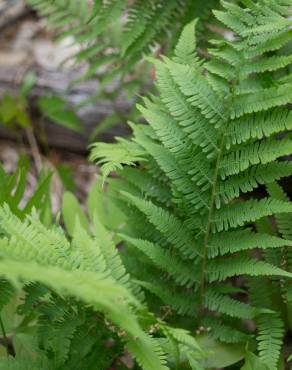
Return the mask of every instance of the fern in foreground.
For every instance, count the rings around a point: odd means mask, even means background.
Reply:
[[[18,306],[18,313],[22,315],[23,321],[8,336],[13,347],[15,337],[30,328],[37,339],[31,350],[33,354],[25,353],[23,358],[16,352],[16,360],[0,358],[0,368],[7,368],[19,364],[24,366],[27,361],[33,369],[68,369],[75,368],[76,364],[87,369],[108,369],[115,359],[123,355],[125,345],[142,369],[168,369],[166,361],[166,349],[161,346],[160,341],[174,345],[180,353],[192,352],[195,362],[204,356],[199,346],[187,331],[170,327],[147,310],[141,290],[126,272],[120,257],[110,235],[95,217],[93,224],[94,236],[90,236],[82,226],[77,215],[72,242],[68,240],[60,227],[46,228],[34,214],[21,222],[10,210],[7,205],[0,208],[0,226],[2,235],[0,241],[0,266],[3,283],[0,288],[3,299],[2,308],[20,288],[24,289],[25,295],[22,304]]]
[[[147,293],[150,304],[158,311],[162,304],[169,307],[168,320],[181,323],[198,332],[207,331],[208,335],[223,342],[248,342],[257,334],[259,360],[252,357],[251,361],[276,370],[284,337],[284,317],[280,309],[264,301],[271,293],[269,286],[283,285],[289,287],[292,274],[290,265],[275,262],[271,256],[287,252],[292,245],[290,235],[284,232],[292,210],[292,203],[285,197],[275,197],[269,192],[262,199],[255,195],[255,189],[272,184],[292,174],[292,164],[286,157],[292,153],[291,129],[292,115],[287,105],[292,99],[291,75],[284,74],[292,60],[291,55],[284,54],[284,46],[291,41],[291,20],[288,16],[291,3],[285,0],[260,0],[256,2],[245,0],[242,6],[222,0],[223,11],[214,11],[215,18],[231,31],[232,40],[222,39],[210,40],[209,61],[197,55],[193,22],[184,28],[172,57],[153,61],[156,67],[158,96],[147,97],[138,108],[149,125],[131,123],[133,137],[130,141],[108,146],[98,143],[92,146],[91,159],[103,165],[106,175],[109,169],[118,171],[120,179],[109,179],[111,190],[116,192],[116,203],[127,214],[126,229],[118,235],[126,244],[125,264]],[[271,234],[271,228],[254,227],[272,217],[280,221],[280,233]],[[257,333],[251,333],[242,320],[253,320],[257,325]],[[238,276],[244,276],[243,290],[233,284]],[[255,301],[252,286],[259,296],[263,301]],[[286,301],[291,296],[290,289],[283,292]],[[144,160],[137,159],[136,151]],[[139,166],[128,166],[135,161]],[[129,155],[134,145],[136,150]]]

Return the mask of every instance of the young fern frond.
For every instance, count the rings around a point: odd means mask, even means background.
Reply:
[[[103,174],[104,180],[108,175],[108,174],[115,170],[122,169],[122,165],[134,165],[136,162],[144,160],[144,153],[143,149],[138,146],[134,143],[128,141],[124,139],[119,139],[119,145],[114,145],[110,146],[107,144],[99,143],[93,144],[90,156],[90,160],[97,161],[101,165],[103,165],[104,170]],[[100,153],[103,153],[103,156],[107,158],[109,157],[111,158],[110,162],[105,163],[100,157]]]
[[[287,103],[291,102],[291,79],[281,77],[281,70],[292,62],[291,55],[276,55],[291,39],[291,20],[286,16],[290,13],[288,1],[262,0],[255,2],[247,0],[241,5],[225,1],[221,2],[223,10],[214,12],[216,18],[233,32],[232,41],[226,38],[213,40],[209,51],[212,61],[197,57],[192,32],[195,22],[189,24],[182,34],[173,57],[154,62],[157,72],[157,88],[160,96],[144,100],[144,107],[137,106],[150,127],[130,124],[133,130],[132,142],[143,148],[147,162],[135,167],[135,172],[147,173],[154,180],[165,175],[168,180],[162,184],[173,198],[167,199],[143,190],[141,183],[133,191],[117,192],[116,197],[124,212],[128,208],[128,229],[123,238],[128,247],[128,252],[136,251],[135,257],[142,264],[146,257],[155,272],[167,273],[166,282],[154,283],[150,276],[134,268],[133,272],[142,286],[167,304],[180,315],[189,315],[198,320],[197,325],[209,316],[212,323],[213,315],[210,311],[221,314],[221,324],[210,325],[212,336],[220,339],[220,327],[228,327],[228,316],[242,326],[241,318],[259,320],[260,341],[259,350],[260,357],[274,370],[279,357],[279,349],[282,344],[283,327],[278,323],[272,307],[258,306],[248,302],[244,303],[228,292],[230,277],[239,276],[271,276],[273,280],[287,284],[292,275],[286,265],[280,266],[269,261],[262,261],[259,253],[249,254],[253,250],[262,250],[262,255],[291,246],[290,228],[284,226],[281,235],[269,236],[267,232],[257,232],[251,229],[254,224],[268,217],[280,218],[291,214],[292,206],[289,199],[272,195],[258,199],[253,194],[254,189],[291,175],[291,163],[282,159],[292,153],[292,147],[289,131],[291,127],[291,115]],[[104,165],[107,176],[112,160],[105,150],[98,151],[98,144],[94,153],[95,160]],[[118,172],[124,181],[132,184],[131,169],[126,167]],[[274,330],[269,333],[261,317],[275,318]],[[190,288],[189,265],[193,266],[193,280]],[[243,325],[243,339],[251,336]],[[156,232],[148,233],[148,224],[155,227]],[[138,211],[134,220],[130,217],[135,207]],[[273,338],[270,348],[266,340],[269,335]]]

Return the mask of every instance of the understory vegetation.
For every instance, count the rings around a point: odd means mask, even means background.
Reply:
[[[292,356],[292,206],[289,185],[292,173],[292,114],[291,41],[292,37],[291,0],[192,1],[178,0],[127,1],[123,0],[95,1],[93,5],[83,1],[53,0],[28,0],[29,4],[44,16],[61,37],[69,34],[83,49],[74,57],[77,63],[86,60],[88,69],[83,78],[92,79],[101,65],[107,65],[100,78],[102,95],[109,81],[118,80],[118,93],[135,81],[137,88],[130,99],[139,102],[128,115],[131,136],[118,138],[114,143],[97,142],[89,146],[89,161],[96,163],[101,172],[89,192],[86,201],[81,203],[73,193],[64,191],[61,208],[56,214],[52,206],[51,172],[42,170],[34,190],[24,202],[29,165],[22,157],[14,174],[0,169],[0,369],[10,370],[41,369],[61,369],[108,370],[112,369],[175,370],[233,369],[250,370],[284,370],[290,368]],[[150,80],[155,68],[155,84]]]

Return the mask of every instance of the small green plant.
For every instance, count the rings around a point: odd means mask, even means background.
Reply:
[[[30,128],[32,124],[29,112],[27,99],[30,92],[35,82],[35,75],[32,73],[28,73],[25,77],[22,83],[19,94],[14,95],[9,92],[4,93],[0,100],[0,124],[6,126],[14,128],[19,128],[26,129]]]
[[[14,94],[8,91],[4,93],[0,100],[0,125],[10,128],[19,133],[26,132],[29,143],[35,150],[37,145],[35,135],[40,137],[40,141],[44,140],[46,141],[44,132],[39,132],[34,125],[33,115],[31,111],[30,100],[30,93],[36,81],[36,77],[33,72],[29,72],[24,78],[18,93]],[[69,106],[65,99],[59,96],[47,95],[37,98],[37,107],[42,115],[52,122],[79,133],[83,133],[83,128],[80,120],[77,114],[73,108]]]

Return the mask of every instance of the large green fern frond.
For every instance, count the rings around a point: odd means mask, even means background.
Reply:
[[[284,55],[282,48],[291,40],[291,21],[288,17],[289,5],[286,1],[260,0],[255,2],[247,0],[241,3],[226,1],[221,2],[223,10],[214,12],[216,19],[229,29],[231,37],[216,38],[208,51],[213,59],[209,60],[197,56],[192,30],[195,23],[190,23],[183,32],[173,57],[154,62],[157,72],[157,88],[160,96],[144,99],[144,107],[137,106],[150,126],[130,124],[133,131],[133,142],[143,149],[148,160],[133,170],[151,176],[153,180],[163,179],[163,193],[168,191],[172,199],[159,196],[155,189],[153,195],[140,183],[134,190],[116,191],[116,197],[123,208],[128,210],[128,230],[123,239],[129,244],[128,253],[134,253],[139,267],[146,261],[153,266],[153,277],[129,265],[142,286],[167,304],[180,315],[186,314],[195,317],[208,316],[208,310],[222,314],[222,322],[211,330],[213,336],[221,337],[217,329],[228,327],[228,318],[253,319],[272,314],[274,308],[242,302],[230,290],[230,278],[236,276],[272,276],[271,280],[288,282],[292,275],[285,264],[280,266],[271,259],[262,261],[266,254],[278,253],[291,246],[290,232],[281,232],[281,237],[277,235],[269,236],[269,232],[252,230],[254,224],[270,217],[287,219],[292,210],[290,199],[274,196],[271,192],[269,197],[254,196],[253,190],[264,185],[269,187],[275,181],[291,175],[291,164],[286,157],[292,153],[292,147],[289,132],[291,128],[291,114],[287,103],[291,102],[291,79],[285,76],[284,70],[291,62],[291,55]],[[271,356],[271,369],[275,369],[282,340],[275,323],[274,341],[276,350]],[[96,150],[94,156],[104,164],[111,166],[111,156],[103,151]],[[118,172],[124,181],[135,185],[131,176],[131,167]],[[259,350],[261,358],[266,357],[269,345],[265,343]],[[190,290],[189,262],[193,268],[193,285]],[[154,282],[157,271],[161,272],[164,281]],[[265,333],[264,323],[259,330]],[[190,292],[194,302],[189,303]],[[283,229],[292,230],[285,226],[282,221]]]

